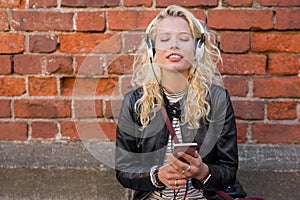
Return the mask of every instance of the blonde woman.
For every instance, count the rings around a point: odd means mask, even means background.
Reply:
[[[238,160],[236,128],[234,115],[230,99],[226,90],[216,84],[218,80],[218,74],[216,70],[216,65],[221,59],[219,51],[211,41],[211,33],[195,18],[191,12],[179,6],[171,5],[161,12],[149,25],[146,31],[146,38],[136,56],[132,82],[136,89],[125,96],[119,118],[117,130],[116,149],[116,176],[118,180],[124,187],[132,189],[134,193],[131,199],[217,199],[216,189],[228,192],[232,188],[239,187],[240,192],[230,191],[233,197],[242,197],[246,195],[236,180],[236,172],[238,168]],[[190,154],[183,152],[172,154],[176,142],[183,143],[197,143],[197,148]]]

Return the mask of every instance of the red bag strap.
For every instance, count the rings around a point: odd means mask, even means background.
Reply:
[[[174,141],[174,143],[179,143],[179,141],[176,134],[174,129],[173,128],[170,120],[167,114],[166,110],[164,106],[162,106],[161,109],[162,115],[166,124],[167,128],[168,128],[169,132],[171,135]]]

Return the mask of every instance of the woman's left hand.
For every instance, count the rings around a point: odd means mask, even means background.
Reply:
[[[203,163],[202,159],[196,150],[193,156],[183,152],[178,152],[178,156],[186,161],[187,162],[184,162],[180,160],[173,155],[172,154],[168,154],[168,163],[174,170],[178,172],[178,180],[182,179],[186,179],[195,178],[201,181],[205,180],[205,178],[210,174],[208,166],[204,163]]]

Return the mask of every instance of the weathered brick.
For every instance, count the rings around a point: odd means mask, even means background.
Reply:
[[[115,140],[116,124],[112,122],[64,122],[62,123],[61,124],[61,129],[62,139],[67,140],[84,140],[82,141],[89,140]]]
[[[152,0],[124,0],[123,4],[125,5],[123,6],[132,7],[142,7],[140,6],[150,7],[152,4]]]
[[[12,69],[11,64],[10,56],[5,56],[1,55],[0,58],[0,75],[7,75],[12,73]]]
[[[58,128],[56,123],[54,122],[53,122],[35,121],[33,123],[32,121],[31,127],[32,131],[31,135],[32,139],[49,139],[53,140],[58,132]]]
[[[57,7],[57,0],[30,0],[29,3],[29,8],[46,8]]]
[[[68,56],[52,55],[35,55],[26,54],[22,55],[16,55],[14,58],[14,69],[15,73],[22,74],[40,74],[44,72],[44,73],[49,74],[71,74],[73,73],[72,64],[73,62],[72,57]]]
[[[108,57],[107,59],[108,67],[107,65],[107,70],[108,74],[116,74],[121,75],[125,74],[132,73],[133,68],[133,64],[134,58],[133,56],[123,55],[122,56],[118,56]]]
[[[100,95],[113,95],[118,93],[118,78],[113,78],[115,77],[109,78],[79,78],[65,77],[61,79],[61,94],[65,96],[92,96],[92,97]]]
[[[272,29],[273,27],[273,14],[271,10],[209,10],[208,13],[208,27],[215,29],[230,29],[237,30],[235,29],[244,30],[248,30],[252,29],[257,30],[263,30]]]
[[[252,127],[252,138],[258,142],[259,143],[271,143],[275,144],[282,143],[299,143],[300,139],[300,127],[299,123],[297,124],[253,124]]]
[[[23,95],[26,91],[25,81],[24,78],[12,77],[0,77],[0,96],[19,96]]]
[[[0,100],[0,118],[7,118],[11,117],[11,109],[10,105],[11,101],[9,100]]]
[[[0,3],[0,8],[17,8],[21,6],[21,0],[1,0]]]
[[[232,53],[243,53],[247,52],[250,48],[250,37],[249,33],[237,32],[225,32],[220,34],[221,38],[221,49],[223,52]]]
[[[104,60],[103,56],[76,56],[75,59],[76,66],[75,67],[75,72],[79,75],[91,75],[89,76],[98,75],[102,75],[104,72],[103,68],[104,64]]]
[[[269,63],[268,73],[274,75],[297,75],[299,72],[300,68],[300,64],[298,55],[284,54],[270,54],[268,57],[268,65]]]
[[[267,6],[265,7],[274,6],[300,6],[300,4],[299,0],[256,0],[256,2],[260,4],[262,6]]]
[[[71,31],[73,30],[73,15],[72,13],[60,12],[51,12],[31,11],[13,11],[12,14],[12,21],[11,25],[14,30],[23,31],[48,31],[52,30],[53,31],[55,30],[60,31],[64,30]]]
[[[23,122],[0,122],[0,131],[1,129],[0,136],[0,140],[19,140],[23,141],[27,140],[27,123]]]
[[[114,7],[119,5],[120,4],[120,0],[62,0],[61,3],[62,6],[75,7]]]
[[[57,47],[57,36],[53,35],[31,35],[33,36],[29,36],[29,48],[30,52],[39,53],[50,53],[55,51]]]
[[[0,11],[0,31],[5,31],[9,30],[9,25],[7,12],[3,11]]]
[[[247,129],[248,125],[245,123],[238,123],[236,124],[237,132],[237,142],[239,143],[243,143],[247,141]]]
[[[35,99],[31,100],[24,99],[20,100],[15,100],[14,103],[14,107],[15,117],[18,118],[66,118],[71,117],[71,101],[67,100],[59,100],[55,99],[51,100],[43,99]]]
[[[233,77],[229,76],[231,77],[223,77],[223,80],[222,78],[225,87],[228,91],[231,97],[232,96],[236,96],[243,97],[247,96],[248,90],[248,81],[249,81],[247,77]]]
[[[145,29],[148,25],[159,12],[157,11],[151,11],[143,10],[145,11],[131,10],[110,10],[112,11],[108,11],[108,29],[111,30],[130,30]]]
[[[292,77],[280,77],[260,78],[253,78],[253,96],[255,97],[276,98],[286,97],[287,98],[299,98],[300,96],[300,77],[294,76],[290,76]]]
[[[268,119],[273,120],[279,120],[296,119],[297,117],[297,102],[291,101],[270,101],[272,102],[268,102]]]
[[[206,6],[217,6],[218,4],[218,0],[200,1],[182,0],[159,0],[161,1],[156,1],[156,6],[159,7],[166,7],[173,4],[176,5],[178,5],[186,7]]]
[[[261,120],[264,119],[264,115],[265,109],[264,110],[265,105],[263,101],[249,101],[236,100],[232,101],[233,106],[235,115],[237,119],[257,120]]]
[[[101,100],[75,100],[74,103],[74,110],[75,118],[99,118],[103,117],[103,101]]]
[[[298,10],[284,9],[286,10],[276,10],[276,21],[275,28],[280,30],[293,29],[300,29],[300,12],[299,8]]]
[[[55,77],[29,77],[28,79],[29,95],[32,96],[57,96],[58,94],[57,78]]]
[[[142,34],[132,33],[134,34],[125,34],[123,35],[124,41],[123,51],[126,53],[132,53],[136,52],[139,48],[142,42],[145,38],[146,37]]]
[[[103,31],[105,28],[105,13],[101,11],[97,11],[99,12],[79,12],[77,13],[76,26],[78,31]]]
[[[266,64],[267,58],[265,55],[247,54],[223,54],[222,56],[223,60],[223,64],[219,64],[219,69],[222,74],[226,74],[245,75],[262,75],[266,74]]]
[[[252,33],[252,40],[251,38],[252,44],[252,48],[254,52],[292,52],[299,53],[300,51],[300,45],[296,45],[300,43],[300,34],[296,33],[282,33],[276,32],[278,33]]]
[[[62,34],[64,35],[60,35],[60,50],[61,52],[72,53],[117,53],[121,51],[121,40],[120,35],[102,34]]]
[[[222,2],[222,6],[227,7],[229,6],[234,7],[251,7],[252,5],[252,0],[223,0]]]
[[[132,86],[130,82],[132,78],[131,76],[122,76],[120,80],[121,84],[121,93],[123,96],[130,91],[134,89]]]
[[[119,114],[121,109],[122,101],[120,100],[107,100],[109,101],[105,101],[105,112],[104,117],[107,118],[115,119],[119,117]]]
[[[0,53],[8,54],[21,53],[23,52],[25,48],[25,44],[24,43],[25,39],[24,35],[13,33],[0,33],[0,44],[1,48],[0,49]]]

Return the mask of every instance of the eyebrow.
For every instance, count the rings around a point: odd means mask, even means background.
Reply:
[[[157,34],[160,36],[161,35],[170,34],[170,32],[164,32]],[[188,32],[178,32],[179,35],[182,34],[192,35]]]

